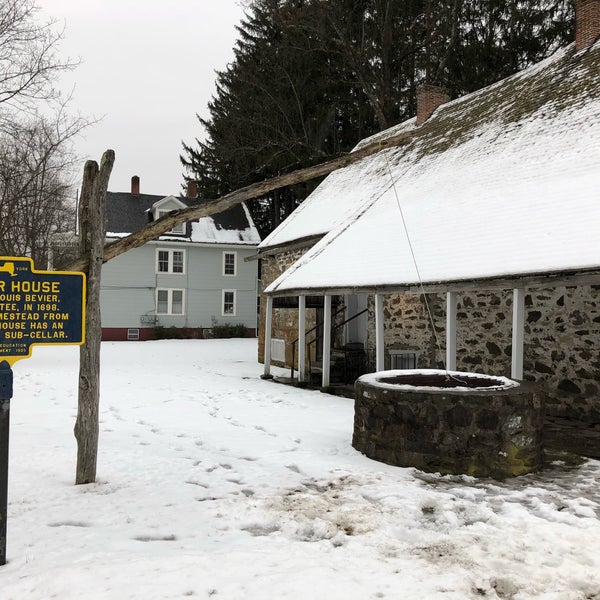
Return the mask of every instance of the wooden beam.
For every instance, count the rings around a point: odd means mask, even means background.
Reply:
[[[312,247],[317,242],[324,237],[324,234],[307,236],[283,245],[269,247],[265,249],[261,249],[258,253],[245,258],[243,262],[250,262],[258,260],[264,257],[278,254],[282,252],[295,250]]]
[[[272,377],[270,372],[271,358],[272,323],[273,305],[273,297],[267,297],[267,300],[265,314],[265,325],[264,348],[264,373],[261,377],[265,379],[271,379]]]
[[[525,293],[524,288],[517,288],[513,290],[513,312],[512,335],[511,379],[523,380],[524,335]]]
[[[446,369],[451,371],[456,370],[457,327],[457,317],[456,319],[458,294],[455,292],[447,292],[446,297],[447,302],[446,317]]]
[[[86,257],[90,265],[86,282],[86,342],[80,346],[80,361],[78,391],[78,409],[74,432],[77,443],[77,459],[75,484],[86,484],[95,482],[96,478],[99,432],[100,370],[101,324],[100,303],[101,272],[103,260],[103,250],[106,233],[106,213],[105,198],[111,172],[114,164],[115,154],[113,150],[107,150],[102,157],[100,166],[94,161],[86,161],[84,169],[81,198],[79,206],[80,244],[80,255]]]
[[[375,320],[376,332],[375,336],[376,346],[376,370],[377,372],[385,370],[385,352],[384,329],[384,321],[383,298],[382,294],[375,294]]]
[[[326,295],[324,299],[323,341],[322,362],[322,389],[326,390],[330,387],[331,345],[331,333],[332,311],[332,296]]]
[[[388,148],[408,145],[414,138],[414,132],[407,132],[368,144],[348,154],[345,154],[330,161],[272,178],[238,189],[215,200],[202,202],[195,206],[177,211],[173,211],[138,231],[107,245],[104,252],[104,263],[130,250],[144,245],[183,223],[225,211],[245,201],[260,197],[274,190],[322,177],[336,170],[343,168]],[[88,272],[88,258],[80,258],[67,266],[64,270]]]
[[[298,383],[305,383],[305,371],[306,349],[306,296],[300,296],[299,299],[298,334]]]

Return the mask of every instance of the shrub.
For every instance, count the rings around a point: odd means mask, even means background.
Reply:
[[[242,324],[222,324],[218,325],[216,324],[211,327],[211,331],[210,338],[243,338],[247,337],[248,331],[246,326]]]
[[[182,335],[178,327],[173,326],[166,328],[162,326],[155,326],[154,329],[154,340],[167,339],[181,339]]]

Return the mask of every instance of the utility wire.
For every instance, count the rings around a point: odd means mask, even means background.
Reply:
[[[408,229],[407,224],[397,191],[395,181],[391,169],[387,153],[385,150],[384,155],[394,194],[401,218],[403,227],[409,247],[414,267],[418,278],[422,296],[424,301],[436,343],[437,348],[441,356],[444,357],[443,363],[447,376],[450,376],[447,367],[446,361],[443,353],[428,299],[425,291],[424,286],[411,239]]]

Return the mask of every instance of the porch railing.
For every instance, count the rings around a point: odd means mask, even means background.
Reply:
[[[337,330],[355,319],[368,312],[367,307],[361,311],[339,323],[334,324],[331,329],[333,334]],[[316,345],[323,337],[317,333],[317,335],[310,341],[306,342],[307,354],[309,366],[309,375],[310,373],[311,355],[312,345],[315,344],[315,361],[316,359]],[[296,368],[296,345],[300,338],[296,338],[291,344],[292,348],[291,376],[293,379]],[[311,329],[307,331],[305,335],[308,335],[316,331],[323,326],[323,322],[320,322]],[[343,307],[332,315],[332,321],[338,315],[347,309]],[[334,335],[332,335],[332,340],[334,339]]]

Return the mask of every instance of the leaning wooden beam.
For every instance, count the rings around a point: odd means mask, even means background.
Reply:
[[[151,223],[140,231],[131,234],[106,246],[104,252],[104,263],[132,249],[142,246],[148,242],[157,238],[182,223],[225,211],[245,201],[260,197],[274,190],[324,176],[334,171],[348,166],[385,149],[407,145],[412,141],[414,133],[408,132],[371,143],[352,152],[327,162],[279,176],[238,189],[216,200],[205,202],[193,207],[173,212]],[[66,270],[87,272],[88,262],[86,258],[81,258],[67,265]]]

